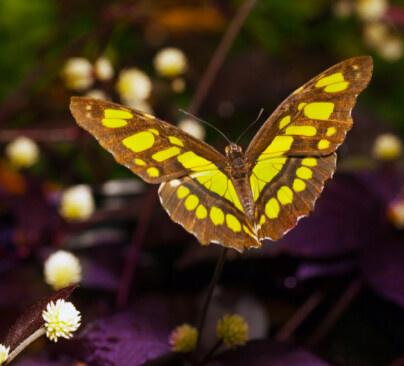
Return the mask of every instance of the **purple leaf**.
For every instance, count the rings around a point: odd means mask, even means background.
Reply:
[[[382,297],[391,301],[404,308],[404,243],[395,241],[386,241],[380,240],[379,242],[371,245],[362,254],[360,260],[360,264],[363,274],[364,281],[378,294]]]
[[[328,364],[317,358],[317,357],[302,349],[289,344],[271,340],[250,341],[245,346],[224,352],[215,359],[216,360],[208,365],[213,366],[266,366],[324,366]]]
[[[145,362],[163,355],[169,352],[168,339],[170,330],[166,323],[159,315],[152,312],[135,311],[137,312],[131,312],[121,313],[108,317],[96,320],[87,327],[76,340],[78,342],[79,352],[83,360],[88,363],[100,366],[125,366],[129,365],[134,366],[141,365]]]
[[[41,300],[24,312],[11,327],[3,343],[7,346],[10,346],[11,351],[24,340],[44,325],[44,321],[42,317],[42,312],[50,301],[54,302],[59,299],[67,299],[74,290],[79,286],[74,285],[72,286],[66,287]]]
[[[323,194],[319,199],[314,211],[309,217],[304,219],[278,243],[284,251],[292,255],[314,258],[328,258],[343,255],[356,250],[372,241],[374,237],[374,231],[380,227],[380,209],[379,204],[354,175],[339,175],[326,184]]]

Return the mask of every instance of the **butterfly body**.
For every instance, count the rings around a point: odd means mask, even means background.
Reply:
[[[126,166],[147,182],[160,184],[158,193],[162,205],[173,221],[180,224],[203,244],[216,243],[242,251],[246,248],[260,247],[263,239],[277,240],[296,225],[300,218],[309,214],[322,190],[327,179],[331,178],[335,170],[337,148],[344,140],[347,132],[352,125],[351,111],[355,104],[357,95],[367,86],[372,75],[373,61],[368,55],[349,59],[330,68],[312,79],[289,96],[264,123],[250,143],[244,153],[236,143],[230,143],[223,155],[206,143],[153,116],[110,102],[82,97],[73,97],[70,108],[78,124],[95,136],[103,147],[111,152],[117,161]]]
[[[225,150],[228,164],[225,170],[228,174],[240,199],[240,202],[248,219],[250,226],[254,228],[255,232],[255,224],[254,203],[252,190],[250,184],[249,177],[251,168],[244,153],[242,151],[241,147],[234,143],[230,143]]]

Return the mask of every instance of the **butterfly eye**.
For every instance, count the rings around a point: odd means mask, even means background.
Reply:
[[[226,155],[227,154],[229,150],[229,146],[226,146],[225,151]]]

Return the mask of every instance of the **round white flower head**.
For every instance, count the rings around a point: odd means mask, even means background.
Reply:
[[[201,140],[204,140],[206,133],[206,132],[203,126],[198,122],[194,120],[189,118],[185,118],[178,123],[178,127],[182,130]]]
[[[188,68],[187,61],[185,54],[180,50],[176,48],[164,48],[157,53],[154,59],[154,66],[157,72],[161,75],[165,77],[175,77],[185,72]]]
[[[356,9],[359,16],[361,18],[364,20],[376,20],[381,18],[385,14],[388,7],[388,0],[356,0]]]
[[[75,57],[77,58],[70,58],[65,64],[62,71],[62,77],[64,81],[67,88],[73,90],[82,91],[86,89],[91,86],[94,80],[93,71],[93,67],[91,63],[87,59],[83,58]]]
[[[119,94],[123,102],[125,103],[132,100],[143,100],[147,99],[150,95],[152,88],[152,84],[150,79],[145,73],[140,70],[136,68],[131,68],[127,69],[124,69],[120,72],[118,81],[116,87]]]
[[[104,100],[108,100],[108,98],[106,94],[103,90],[99,89],[90,89],[86,94],[87,97],[95,98],[97,99]]]
[[[111,63],[108,59],[104,57],[99,57],[96,61],[94,65],[94,69],[96,77],[100,80],[105,81],[111,80],[114,75],[114,70]]]
[[[2,344],[0,344],[0,365],[4,363],[7,359],[9,354],[10,347],[7,347],[7,348]]]
[[[71,253],[63,250],[59,250],[48,257],[44,264],[44,268],[45,282],[51,286],[56,290],[60,289],[67,286],[75,284],[80,282],[82,278],[81,267],[80,263],[77,257]]]
[[[62,195],[61,202],[59,210],[60,214],[67,220],[71,221],[75,221],[84,220],[91,216],[94,210],[95,205],[94,202],[90,187],[86,185],[76,185],[65,190]]]
[[[372,153],[374,157],[380,160],[393,160],[400,156],[402,153],[403,148],[401,140],[393,134],[389,133],[385,133],[378,136],[375,141],[373,146]]]
[[[39,154],[39,150],[38,146],[34,141],[29,138],[25,137],[18,137],[7,145],[5,150],[6,154],[10,160],[13,165],[18,168],[29,167],[33,165],[37,162]]]
[[[62,299],[57,299],[56,304],[52,301],[48,304],[46,310],[42,311],[42,316],[45,322],[46,336],[52,341],[57,342],[58,338],[62,337],[67,339],[73,337],[72,333],[78,329],[80,325],[81,317],[80,313],[74,306],[71,302],[66,302]]]

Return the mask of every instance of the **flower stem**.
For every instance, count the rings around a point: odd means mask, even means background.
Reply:
[[[17,346],[9,355],[4,365],[8,365],[16,356],[30,344],[38,338],[46,333],[46,331],[45,327],[41,327],[32,334]]]
[[[220,338],[216,343],[206,355],[199,361],[198,361],[197,365],[201,365],[201,366],[207,363],[213,356],[222,344],[223,342]]]
[[[205,300],[203,306],[202,313],[198,328],[198,345],[199,345],[202,335],[207,313],[215,286],[219,278],[223,268],[228,250],[229,249],[224,247],[215,269],[214,274],[209,285]]]

